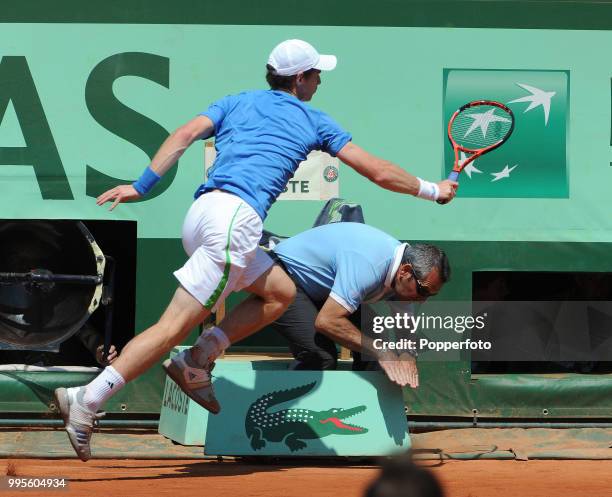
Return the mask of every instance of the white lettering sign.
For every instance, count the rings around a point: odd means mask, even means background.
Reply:
[[[293,178],[290,179],[284,192],[279,196],[278,200],[326,200],[339,196],[339,160],[324,152],[318,151],[312,151],[305,160],[299,166]],[[205,146],[204,160],[205,170],[205,176],[214,163],[216,152],[212,143],[208,142]]]

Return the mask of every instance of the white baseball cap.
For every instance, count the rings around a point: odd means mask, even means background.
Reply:
[[[291,76],[312,69],[324,70],[329,71],[335,69],[337,62],[337,58],[333,55],[320,55],[315,48],[307,42],[296,39],[290,39],[282,42],[273,49],[268,60],[268,64],[273,67],[278,75],[285,76]]]

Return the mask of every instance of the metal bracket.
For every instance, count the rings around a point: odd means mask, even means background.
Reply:
[[[112,339],[114,308],[114,299],[115,273],[116,263],[113,257],[106,255],[106,283],[103,287],[101,303],[106,308],[105,319],[103,357],[106,360],[111,345]]]

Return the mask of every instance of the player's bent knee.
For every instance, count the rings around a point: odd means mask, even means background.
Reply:
[[[292,280],[289,280],[289,283],[283,287],[282,291],[279,296],[279,302],[285,310],[295,299],[296,295],[296,287]]]
[[[275,300],[274,305],[276,310],[275,315],[275,320],[282,316],[294,300],[296,294],[295,290],[295,286],[292,288],[287,289],[283,293],[275,295]]]
[[[264,296],[264,298],[267,302],[276,304],[284,310],[294,301],[296,294],[296,287],[294,282],[290,278],[286,277],[278,280],[275,284]]]

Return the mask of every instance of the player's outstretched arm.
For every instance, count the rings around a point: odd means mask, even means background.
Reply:
[[[453,181],[445,180],[435,183],[428,182],[414,176],[392,162],[376,157],[350,141],[338,152],[337,157],[343,162],[360,174],[385,189],[396,192],[409,194],[420,197],[445,203],[450,202],[455,195],[458,183]]]
[[[205,116],[198,116],[174,131],[163,143],[155,155],[150,165],[145,170],[139,179],[131,185],[121,185],[107,191],[99,196],[96,201],[97,205],[102,205],[109,201],[113,202],[109,210],[113,210],[119,203],[137,199],[147,194],[161,178],[178,160],[184,152],[195,140],[208,138],[214,131],[214,126],[211,120]]]
[[[388,351],[382,351],[375,348],[372,340],[368,337],[363,335],[349,320],[350,312],[332,298],[328,298],[321,309],[315,321],[315,327],[317,331],[329,337],[337,343],[354,351],[364,353],[377,358],[382,369],[391,381],[403,387],[409,385],[413,388],[418,387],[418,373],[415,359],[407,354],[403,357]]]

